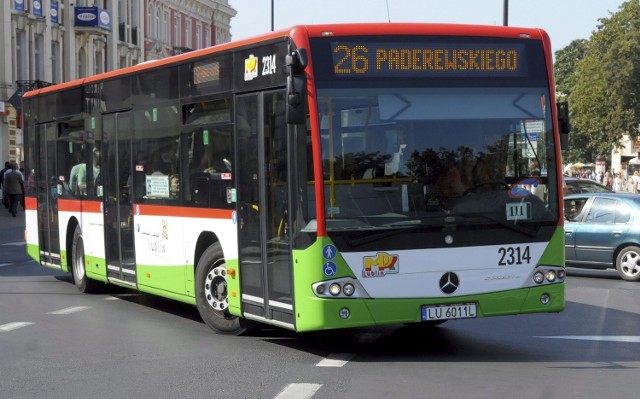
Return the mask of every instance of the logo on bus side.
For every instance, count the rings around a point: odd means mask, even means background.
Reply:
[[[245,65],[244,78],[245,81],[250,81],[258,77],[258,59],[252,53],[244,62]]]
[[[363,277],[382,277],[388,274],[395,274],[399,272],[399,256],[394,254],[389,254],[385,252],[379,252],[374,256],[365,256],[363,259]]]

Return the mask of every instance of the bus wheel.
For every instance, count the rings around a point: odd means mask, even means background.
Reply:
[[[198,310],[204,322],[212,329],[218,333],[222,334],[239,335],[246,332],[247,328],[243,326],[239,317],[228,314],[226,267],[221,248],[219,243],[214,243],[205,250],[200,259],[197,266],[195,286],[196,294],[196,302]]]
[[[72,263],[72,274],[74,282],[79,291],[83,293],[88,293],[97,292],[99,289],[99,284],[95,281],[90,279],[86,276],[85,261],[85,256],[83,238],[81,232],[80,226],[76,226],[73,237],[72,246],[72,255],[71,259]]]

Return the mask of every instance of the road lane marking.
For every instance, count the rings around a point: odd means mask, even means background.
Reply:
[[[342,367],[355,356],[355,354],[349,353],[334,353],[329,355],[325,358],[316,364],[316,367]]]
[[[13,323],[9,323],[2,325],[0,325],[0,331],[2,332],[6,332],[20,328],[30,325],[35,324],[31,322],[11,322]]]
[[[20,242],[16,242],[4,243],[0,244],[0,245],[7,246],[19,246],[26,245],[26,241],[18,241]]]
[[[91,307],[85,306],[77,306],[73,307],[70,307],[62,309],[55,311],[49,312],[46,314],[57,315],[64,315],[73,313],[89,309]]]
[[[323,384],[303,383],[293,383],[287,385],[274,399],[308,399],[312,397],[320,388]]]
[[[0,264],[0,267],[10,266],[13,264],[8,264],[4,263],[6,264]]]
[[[535,338],[554,339],[577,340],[597,341],[614,342],[640,343],[640,336],[584,336],[571,335],[567,336],[535,336]]]

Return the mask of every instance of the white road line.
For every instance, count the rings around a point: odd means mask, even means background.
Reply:
[[[571,335],[567,336],[535,336],[535,338],[554,339],[577,340],[599,341],[614,342],[640,343],[640,336],[582,336]]]
[[[301,383],[293,383],[287,385],[274,399],[308,399],[312,397],[318,390],[323,384]]]
[[[0,332],[6,332],[20,328],[30,325],[35,324],[31,322],[11,322],[13,323],[9,323],[2,325],[0,325]]]
[[[0,264],[0,267],[10,266],[13,264]]]
[[[46,314],[57,315],[64,315],[73,313],[89,309],[91,307],[85,306],[77,306],[73,307],[70,307],[62,309],[55,311],[49,312]]]
[[[0,245],[7,246],[19,246],[26,245],[26,241],[18,241],[20,242],[16,242],[4,243],[0,244]]]
[[[335,353],[331,354],[316,364],[316,367],[342,367],[355,356],[355,354],[349,353]]]

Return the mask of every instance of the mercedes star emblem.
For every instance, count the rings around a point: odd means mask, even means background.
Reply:
[[[439,282],[439,286],[442,292],[446,294],[451,294],[456,291],[460,283],[459,278],[455,273],[451,272],[447,272],[440,278]]]

